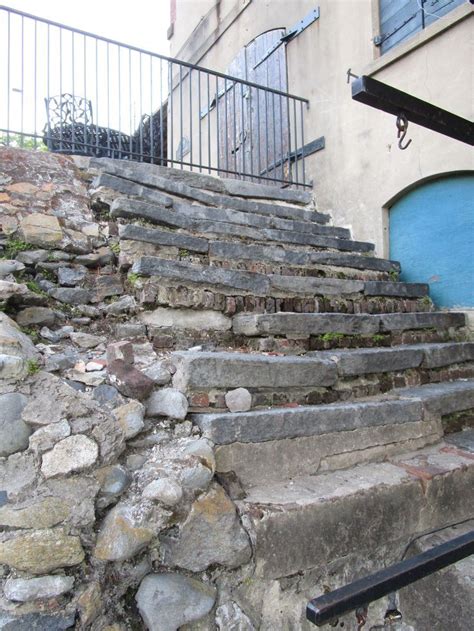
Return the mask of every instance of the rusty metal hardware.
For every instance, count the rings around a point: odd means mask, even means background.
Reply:
[[[408,127],[408,120],[405,114],[401,113],[397,117],[396,124],[397,128],[397,132],[398,144],[399,149],[404,150],[408,148],[412,141],[410,138],[404,146],[403,142],[407,133]]]

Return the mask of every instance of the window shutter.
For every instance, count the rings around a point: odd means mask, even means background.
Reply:
[[[381,47],[382,54],[386,52],[412,34],[422,29],[422,12],[420,8],[421,0],[404,0],[380,0],[380,25]]]

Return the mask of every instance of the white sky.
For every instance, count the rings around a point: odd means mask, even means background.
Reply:
[[[5,0],[4,4],[8,7],[61,23],[99,35],[113,39],[157,53],[165,55],[169,54],[169,44],[166,35],[170,20],[170,0],[10,0]]]

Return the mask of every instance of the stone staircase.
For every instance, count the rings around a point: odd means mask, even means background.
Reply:
[[[237,504],[243,524],[251,535],[257,574],[263,580],[296,581],[292,598],[301,603],[328,584],[332,587],[398,559],[407,543],[421,532],[444,527],[473,515],[474,446],[468,432],[451,433],[472,425],[474,405],[474,343],[467,341],[464,313],[435,311],[426,284],[399,282],[400,264],[374,257],[372,244],[352,240],[348,230],[329,225],[329,217],[314,210],[309,192],[273,188],[147,165],[100,159],[91,161],[95,209],[110,208],[110,232],[120,237],[119,263],[144,311],[137,316],[135,334],[148,336],[157,351],[170,351],[175,370],[173,385],[187,396],[193,422],[215,446],[217,478]],[[228,392],[243,388],[236,405],[228,405]]]

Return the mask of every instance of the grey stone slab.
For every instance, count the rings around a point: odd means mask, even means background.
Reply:
[[[315,235],[299,233],[290,233],[275,229],[264,229],[265,240],[269,240],[300,245],[311,245],[319,247],[325,247],[338,250],[360,252],[368,253],[374,251],[374,245],[370,243],[355,241],[347,239],[334,238],[322,235]]]
[[[211,286],[235,289],[248,292],[254,295],[266,295],[269,290],[269,282],[266,276],[249,272],[243,272],[212,267],[194,265],[152,257],[142,257],[132,265],[132,272],[146,276],[153,276]]]
[[[210,241],[209,248],[210,257],[229,259],[254,260],[282,263],[290,265],[309,267],[313,265],[327,265],[385,272],[400,271],[400,264],[394,261],[390,261],[369,256],[362,256],[358,254],[351,254],[335,252],[314,251],[291,249],[291,245],[285,244],[285,246],[277,245],[249,244],[224,241]]]
[[[404,313],[384,314],[380,316],[381,326],[381,331],[390,331],[416,329],[431,328],[442,329],[452,327],[461,327],[465,325],[465,314],[452,312],[418,312],[416,313]]]
[[[129,178],[134,179],[145,174],[149,174],[164,177],[174,182],[183,182],[192,187],[201,188],[221,193],[225,193],[225,186],[222,180],[217,177],[184,170],[161,166],[136,162],[128,162],[126,166],[128,172],[137,173]],[[123,173],[123,166],[119,161],[107,158],[92,158],[89,167],[100,171],[105,170],[109,173],[120,175]]]
[[[128,219],[144,219],[153,223],[182,228],[192,228],[192,221],[173,210],[160,205],[119,197],[112,202],[110,213],[112,217],[120,217]]]
[[[101,173],[94,181],[92,185],[95,188],[104,187],[109,188],[119,193],[126,195],[145,199],[152,202],[160,204],[165,207],[173,207],[173,199],[167,195],[155,190],[150,189],[142,186],[129,180],[118,177],[108,174]]]
[[[458,381],[429,384],[417,387],[396,389],[392,392],[400,397],[407,398],[415,398],[421,400],[426,410],[441,416],[474,408],[474,380],[467,380],[463,381]]]
[[[424,349],[419,346],[407,346],[387,348],[356,349],[344,351],[313,352],[308,354],[315,356],[321,356],[329,358],[336,362],[339,376],[350,376],[386,372],[393,372],[417,367],[421,365],[424,357]]]
[[[429,294],[429,288],[428,284],[420,283],[407,283],[399,282],[377,281],[366,281],[365,284],[364,294],[371,296],[389,296],[410,297],[417,298],[425,296]]]
[[[465,342],[463,343],[429,344],[423,345],[424,357],[423,366],[429,368],[437,368],[457,363],[461,363],[474,360],[474,342]]]
[[[420,401],[407,399],[311,406],[302,406],[295,408],[278,408],[266,410],[258,410],[242,413],[200,414],[192,415],[192,420],[201,430],[206,437],[218,444],[226,444],[237,442],[254,443],[306,436],[310,436],[354,430],[363,427],[398,424],[422,420],[422,406]]]
[[[349,295],[361,293],[364,287],[363,281],[332,278],[322,278],[274,275],[268,275],[271,289],[289,294],[322,295]]]
[[[309,191],[305,191],[297,189],[283,188],[279,188],[276,186],[272,186],[250,183],[250,182],[231,179],[223,179],[222,182],[227,193],[241,197],[260,198],[271,199],[293,203],[303,204],[305,205],[311,203],[313,197],[313,193]]]
[[[445,437],[445,441],[450,444],[452,444],[459,448],[474,454],[474,428],[469,428],[462,431],[451,434]]]
[[[268,240],[303,245],[311,245],[345,250],[364,251],[370,251],[374,248],[372,244],[365,243],[327,236],[281,230],[262,226],[265,217],[258,218],[242,212],[237,218],[238,211],[234,211],[180,203],[175,203],[172,210],[159,204],[152,204],[127,198],[119,197],[112,202],[111,209],[111,216],[129,219],[144,219],[150,222],[176,228],[182,228],[202,234],[210,234],[242,237],[264,242]]]
[[[173,379],[173,386],[184,392],[194,388],[226,388],[233,389],[239,387],[247,388],[251,390],[257,388],[281,388],[327,386],[334,384],[336,380],[336,368],[334,363],[327,358],[253,355],[251,354],[223,352],[193,352],[173,353],[172,360],[178,367]]]
[[[178,180],[168,178],[153,172],[147,167],[138,168],[124,164],[115,163],[110,165],[102,165],[103,172],[117,176],[123,179],[144,185],[151,191],[150,187],[161,190],[167,193],[190,199],[213,206],[219,206],[247,212],[317,223],[327,223],[329,219],[328,215],[297,206],[281,205],[277,203],[267,203],[207,192]],[[104,173],[96,180],[95,185],[108,186],[125,194],[137,194],[138,189],[128,188],[126,184],[119,184],[112,180],[102,177]],[[146,188],[138,192],[142,196],[146,196]]]
[[[474,478],[474,461],[466,457],[439,452],[441,447],[432,447],[412,456],[404,457],[399,465],[384,463],[363,465],[347,470],[294,479],[290,482],[262,486],[251,489],[246,499],[237,503],[245,515],[254,547],[257,575],[273,578],[293,575],[302,570],[325,565],[353,554],[370,556],[382,540],[388,547],[409,541],[423,531],[442,527],[448,521],[460,521],[472,516],[472,493]],[[429,469],[432,476],[427,489],[420,484],[420,478],[406,472],[406,465]]]
[[[250,336],[267,335],[296,335],[304,337],[328,333],[357,334],[373,334],[379,332],[380,322],[380,316],[364,314],[314,313],[287,313],[282,312],[273,314],[239,314],[233,318],[233,327],[234,333]]]
[[[73,288],[59,287],[61,288],[56,288],[49,291],[49,295],[51,296],[60,302],[67,304],[79,305],[86,304],[92,300],[93,296],[93,292],[82,288]]]
[[[148,228],[133,224],[119,225],[119,234],[121,239],[140,241],[157,245],[177,247],[177,248],[189,250],[194,252],[207,253],[209,245],[207,240],[173,231],[168,231],[157,229]]]

